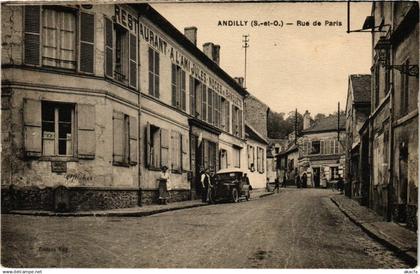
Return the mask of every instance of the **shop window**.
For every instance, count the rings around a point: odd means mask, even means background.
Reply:
[[[338,178],[339,172],[338,167],[331,167],[331,180],[337,180]]]
[[[185,86],[186,76],[185,71],[184,71],[178,66],[174,64],[172,64],[172,75],[171,79],[172,93],[172,106],[185,111],[186,109],[186,95]]]
[[[310,154],[320,154],[320,141],[312,141],[311,143]]]
[[[149,94],[157,98],[159,98],[160,94],[159,85],[160,78],[159,80],[160,68],[160,57],[158,52],[149,47],[148,53],[149,69]]]
[[[25,64],[37,66],[42,66],[72,70],[78,70],[79,72],[90,73],[94,73],[94,15],[80,11],[76,9],[62,6],[54,6],[25,6],[24,11],[24,60]]]
[[[234,148],[233,149],[233,166],[237,168],[240,168],[240,149]]]
[[[105,18],[105,73],[106,77],[133,88],[137,88],[138,80],[138,71],[137,67],[138,61],[138,45],[137,36],[129,31],[129,30],[118,24],[112,22],[109,18]]]
[[[50,156],[48,157],[65,156],[77,157],[84,159],[93,159],[95,156],[96,142],[95,127],[95,106],[87,104],[77,104],[62,102],[51,102],[28,99],[24,99],[23,115],[24,129],[24,142],[25,156],[30,157]],[[77,152],[76,149],[76,140],[77,142]],[[75,122],[77,120],[77,128]]]
[[[138,139],[137,126],[137,118],[128,115],[114,110],[113,115],[113,165],[137,165],[137,143]]]
[[[60,155],[65,156],[73,156],[73,137],[74,105],[70,104],[43,102],[42,105],[42,138],[43,156],[56,156]]]

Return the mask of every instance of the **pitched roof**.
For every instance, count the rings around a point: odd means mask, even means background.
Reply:
[[[259,133],[247,123],[245,123],[245,133],[247,138],[251,139],[264,143],[264,144],[268,144],[268,141]]]
[[[354,103],[359,103],[363,102],[370,103],[371,99],[371,75],[367,74],[352,74],[354,75],[350,75],[350,80],[353,92],[353,97]]]
[[[331,131],[336,131],[337,129],[337,116],[329,116],[320,120],[319,120],[311,127],[302,131],[304,133],[322,132]],[[340,124],[340,130],[345,130],[346,117],[343,115],[340,116],[340,121],[339,126]]]

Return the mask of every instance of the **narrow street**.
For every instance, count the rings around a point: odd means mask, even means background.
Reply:
[[[2,265],[9,267],[113,267],[136,268],[315,268],[407,268],[408,266],[384,247],[370,238],[347,218],[328,197],[338,194],[329,190],[315,189],[294,189],[290,188],[281,193],[257,200],[235,204],[227,203],[170,212],[140,218],[70,217],[41,217],[10,215],[2,215]]]

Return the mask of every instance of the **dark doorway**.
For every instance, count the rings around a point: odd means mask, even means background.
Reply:
[[[316,188],[320,187],[320,169],[319,167],[317,168],[313,168],[313,173],[314,175],[313,174],[314,181],[314,185]]]

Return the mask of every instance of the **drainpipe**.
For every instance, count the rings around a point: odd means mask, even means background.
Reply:
[[[138,144],[137,142],[138,148],[138,205],[142,207],[142,193],[141,182],[141,178],[142,170],[141,172],[142,160],[142,145],[143,143],[141,137],[141,99],[140,80],[140,76],[139,78],[140,70],[140,62],[137,62],[138,67],[137,68],[138,80],[137,78],[138,90],[137,88],[138,94]],[[137,42],[138,48],[140,48],[140,40],[139,38]],[[137,60],[140,60],[140,52],[138,52],[138,56]],[[140,22],[140,16],[139,15],[136,22]]]

